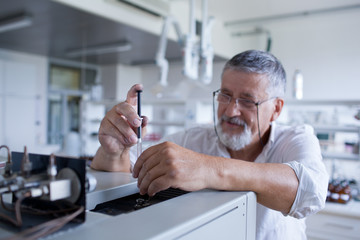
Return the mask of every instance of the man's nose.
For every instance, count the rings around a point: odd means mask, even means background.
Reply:
[[[231,117],[233,116],[237,116],[241,115],[241,110],[240,112],[241,107],[239,105],[236,101],[233,100],[227,105],[226,110],[225,112],[227,116]]]

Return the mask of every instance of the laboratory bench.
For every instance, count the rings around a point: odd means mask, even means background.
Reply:
[[[256,195],[252,192],[233,192],[209,190],[207,189],[195,192],[187,192],[180,190],[172,190],[182,192],[177,196],[173,196],[167,200],[136,209],[128,204],[136,197],[136,203],[140,197],[137,186],[137,180],[127,173],[113,172],[103,172],[87,169],[87,173],[91,174],[96,179],[97,183],[94,190],[86,194],[86,219],[84,223],[70,227],[66,227],[44,238],[45,239],[118,239],[231,239],[244,239],[251,240],[255,239],[256,229]],[[0,229],[0,239],[15,234],[5,229]],[[116,206],[113,210],[109,206]],[[118,208],[119,204],[125,206]]]

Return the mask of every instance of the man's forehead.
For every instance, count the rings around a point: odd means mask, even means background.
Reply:
[[[230,68],[223,71],[222,77],[223,79],[224,75],[233,74],[237,74],[245,76],[260,78],[268,79],[268,75],[265,73],[260,73],[244,71],[236,69],[232,69]]]
[[[267,89],[269,81],[267,74],[262,74],[242,72],[233,70],[226,70],[223,75],[220,89],[225,92],[231,95],[238,95],[239,97],[243,97],[255,99],[262,98],[267,96]]]
[[[221,86],[226,85],[236,85],[231,88],[238,86],[237,85],[245,83],[249,85],[262,85],[267,86],[269,82],[269,77],[265,74],[251,73],[236,71],[227,70],[223,75],[221,81]]]

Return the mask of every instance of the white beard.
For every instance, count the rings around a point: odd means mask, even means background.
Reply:
[[[218,136],[220,140],[224,145],[232,150],[237,151],[242,149],[246,146],[251,143],[252,137],[251,129],[248,126],[243,120],[236,118],[231,118],[224,116],[222,116],[220,120],[216,125],[216,128]],[[238,134],[234,134],[224,133],[222,129],[221,124],[224,120],[229,121],[229,119],[231,123],[234,123],[244,127],[244,131],[242,133]]]

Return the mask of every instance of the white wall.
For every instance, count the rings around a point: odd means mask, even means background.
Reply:
[[[23,151],[24,144],[28,146],[29,151],[34,152],[38,151],[40,146],[46,144],[46,130],[47,98],[46,100],[48,64],[47,58],[35,55],[26,54],[10,51],[0,49],[0,120],[0,144],[5,144],[9,146],[12,151]]]
[[[135,84],[138,83],[142,83],[142,76],[141,69],[138,67],[122,65],[121,64],[117,66],[118,75],[117,82],[118,80],[117,89],[117,98],[115,99],[121,100],[126,99],[128,90],[130,88]]]
[[[292,79],[295,69],[300,69],[304,76],[304,99],[346,100],[353,99],[359,99],[360,79],[358,72],[360,65],[360,10],[352,10],[340,12],[324,14],[272,22],[262,25],[262,27],[270,31],[273,43],[271,52],[281,60],[284,66],[288,76],[287,97],[291,99]],[[248,49],[265,49],[266,43],[265,35],[252,37],[240,37],[234,38],[234,53]],[[236,31],[240,31],[246,27],[242,25],[242,29],[239,27]]]
[[[107,65],[101,66],[102,81],[103,89],[103,95],[104,99],[108,100],[121,101],[125,100],[127,95],[128,90],[136,83],[142,83],[142,72],[140,67],[123,65],[124,64],[118,64],[114,65]]]
[[[116,89],[117,69],[115,65],[103,65],[105,66],[101,66],[101,81],[103,88],[103,95],[104,99],[116,100]]]

